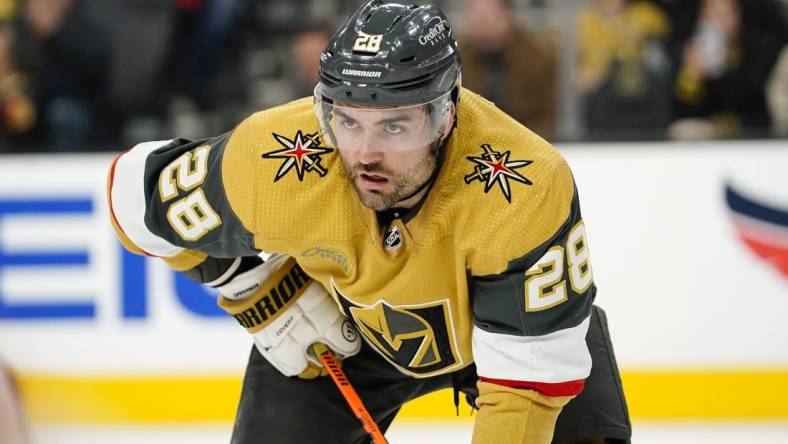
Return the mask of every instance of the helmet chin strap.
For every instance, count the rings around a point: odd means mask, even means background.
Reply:
[[[430,177],[415,190],[411,193],[397,201],[394,205],[401,202],[405,201],[411,198],[419,193],[432,184],[434,180],[437,176],[439,169],[439,165],[437,165]]]

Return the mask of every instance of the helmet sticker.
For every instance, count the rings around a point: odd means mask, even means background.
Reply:
[[[467,156],[466,158],[474,164],[474,171],[464,177],[465,184],[470,184],[475,181],[479,181],[485,184],[484,192],[488,193],[493,186],[497,184],[507,201],[511,204],[511,195],[510,180],[527,185],[533,185],[533,182],[515,170],[529,165],[534,162],[530,160],[509,160],[510,152],[508,150],[502,153],[494,150],[489,144],[482,144],[481,147],[483,151],[481,156]]]
[[[342,70],[342,74],[352,76],[366,78],[377,78],[381,77],[382,73],[381,71],[371,71],[352,69],[346,68]]]
[[[418,38],[419,43],[423,46],[429,44],[433,46],[438,42],[442,41],[447,36],[451,35],[451,28],[448,21],[439,17],[434,17],[429,20],[426,26],[427,32]]]
[[[353,51],[373,54],[377,54],[380,50],[380,46],[383,35],[373,35],[359,34],[355,41],[353,48]]]

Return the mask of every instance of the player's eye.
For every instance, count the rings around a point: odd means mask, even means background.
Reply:
[[[405,128],[399,125],[393,124],[387,124],[384,129],[388,133],[394,135],[403,133],[405,130]]]
[[[343,118],[341,122],[340,121],[341,126],[347,129],[356,129],[359,127],[358,122],[352,119],[348,118]]]

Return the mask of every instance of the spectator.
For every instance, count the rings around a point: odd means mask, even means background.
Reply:
[[[776,3],[769,0],[747,0],[746,5],[739,0],[702,0],[695,8],[693,26],[680,32],[673,52],[677,72],[673,86],[676,120],[670,127],[670,138],[685,140],[735,137],[763,137],[769,134],[770,121],[766,105],[764,86],[785,41],[786,23]]]
[[[89,11],[91,18],[103,16],[112,18],[111,24],[102,24],[101,31],[106,38],[109,52],[106,62],[106,86],[102,94],[105,94],[107,103],[119,117],[120,124],[124,127],[130,118],[162,113],[169,89],[164,86],[163,75],[171,71],[165,65],[169,57],[167,43],[175,32],[173,23],[176,16],[176,8],[175,1],[149,0],[102,0],[97,2],[93,0]]]
[[[223,98],[214,81],[218,67],[226,57],[224,45],[238,18],[243,0],[137,0],[130,2],[123,0],[25,0],[22,17],[18,21],[15,34],[16,53],[31,76],[30,84],[40,116],[37,130],[38,142],[44,149],[64,151],[107,149],[116,150],[126,142],[144,137],[159,138],[169,114],[183,114],[182,108],[195,108],[194,114],[213,107]],[[196,127],[204,126],[201,120]]]
[[[36,116],[35,108],[27,90],[26,77],[17,70],[12,48],[12,30],[7,24],[0,24],[0,152],[7,151],[14,151],[24,139],[32,130],[35,124]]]
[[[236,31],[238,20],[242,16],[245,0],[134,0],[105,0],[90,3],[90,18],[112,17],[112,21],[102,20],[102,32],[106,37],[109,50],[105,90],[100,92],[105,96],[104,101],[116,118],[121,132],[110,142],[116,147],[142,139],[157,138],[170,131],[168,124],[185,136],[198,137],[211,129],[206,115],[232,99],[244,95],[234,93],[243,89],[243,80],[236,70],[228,70],[235,74],[230,80],[218,81],[218,77],[228,59],[240,60],[228,52],[228,41]],[[228,88],[236,97],[228,98]]]
[[[176,0],[176,13],[172,26],[173,31],[170,46],[169,63],[168,67],[170,87],[174,92],[195,100],[201,108],[213,108],[221,98],[216,96],[214,89],[216,77],[222,62],[226,60],[228,42],[237,28],[244,12],[245,0]]]
[[[213,132],[227,130],[239,116],[247,112],[250,99],[251,80],[247,66],[253,62],[252,49],[269,42],[258,43],[255,37],[260,33],[259,20],[254,13],[261,2],[251,2],[247,0],[174,0],[174,15],[170,20],[170,31],[166,44],[166,59],[162,71],[161,86],[163,90],[159,95],[163,102],[159,108],[166,111],[165,117],[171,131],[193,138],[204,137]],[[136,138],[127,136],[129,143]],[[143,21],[139,27],[146,27]],[[136,140],[146,138],[137,136]],[[151,0],[155,3],[161,0]]]
[[[14,44],[16,59],[21,69],[30,74],[30,86],[39,114],[37,133],[44,148],[59,150],[86,150],[103,137],[111,137],[115,128],[113,117],[104,106],[102,93],[105,83],[107,52],[106,41],[96,23],[88,19],[86,12],[88,3],[83,0],[25,0],[21,16],[17,21],[14,34]]]
[[[470,89],[480,93],[492,101],[504,111],[535,132],[548,138],[556,132],[558,97],[557,55],[555,47],[550,39],[532,32],[517,22],[511,0],[467,0],[465,5],[466,25],[467,33],[460,38],[463,58],[463,84]]]
[[[318,81],[318,75],[320,56],[327,46],[331,36],[326,32],[317,27],[313,29],[304,31],[295,37],[295,41],[292,50],[292,59],[294,63],[294,75],[289,78],[293,94],[293,98],[311,96]]]
[[[664,41],[670,31],[667,16],[658,8],[649,2],[636,0],[595,0],[581,12],[579,21],[578,60],[576,81],[583,103],[583,117],[589,139],[662,138],[668,122],[670,109],[669,93],[670,69]]]
[[[0,22],[8,22],[16,16],[19,5],[20,0],[0,0]]]
[[[781,52],[775,67],[767,83],[767,100],[773,127],[772,135],[785,138],[788,138],[788,45],[786,45]]]

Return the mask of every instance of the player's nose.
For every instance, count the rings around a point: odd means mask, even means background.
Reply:
[[[364,133],[357,148],[358,152],[357,155],[359,163],[370,164],[378,162],[382,160],[384,155],[384,151],[379,139],[369,132],[364,132]]]

